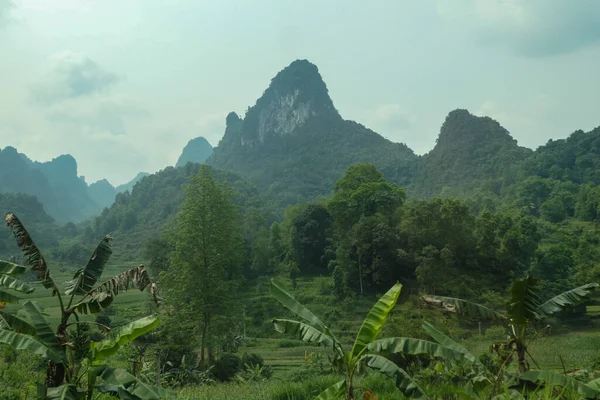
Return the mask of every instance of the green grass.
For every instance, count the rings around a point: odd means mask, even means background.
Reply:
[[[600,305],[591,305],[587,306],[587,314],[593,317],[600,317]]]
[[[239,300],[247,304],[248,329],[250,338],[239,353],[258,353],[273,370],[273,377],[265,382],[241,385],[234,383],[182,389],[180,399],[238,399],[242,400],[265,399],[300,400],[310,398],[334,381],[335,377],[322,377],[311,383],[290,382],[288,378],[305,366],[305,354],[322,351],[322,349],[306,345],[302,342],[275,332],[271,323],[272,317],[292,317],[291,313],[269,296],[267,281],[249,282]],[[349,345],[373,303],[373,298],[336,300],[329,289],[331,278],[318,278],[305,277],[298,279],[296,287],[290,290],[298,300],[304,304],[326,323],[345,344]],[[477,356],[489,352],[491,343],[502,340],[503,335],[499,327],[489,328],[484,336],[479,336],[473,327],[461,325],[456,318],[440,316],[439,312],[425,309],[410,301],[403,301],[394,311],[381,336],[425,336],[420,326],[425,319],[446,330],[453,338],[462,343]],[[541,336],[530,345],[530,353],[542,369],[549,369],[561,372],[565,369],[590,368],[600,356],[600,333],[589,329],[565,333]],[[145,315],[149,294],[134,290],[119,294],[111,307],[116,311],[111,318],[115,326],[127,320]],[[60,314],[57,298],[51,296],[51,292],[36,284],[36,291],[25,298],[38,301],[44,306],[50,322],[55,325],[58,321]],[[376,392],[380,400],[402,398],[392,383],[379,376],[361,378],[364,385],[372,388],[381,386]],[[138,264],[117,261],[109,264],[105,270],[100,282]],[[64,293],[63,282],[72,278],[74,269],[62,272],[51,268],[54,277]],[[600,306],[589,306],[588,311],[591,316],[600,315]],[[288,279],[287,288],[293,287]],[[537,368],[536,364],[531,362],[532,368]]]
[[[324,376],[302,382],[292,383],[273,379],[262,383],[244,384],[233,383],[198,387],[186,388],[180,391],[178,398],[188,400],[296,400],[311,400],[326,388],[341,379],[341,377],[331,376]],[[355,380],[355,387],[367,387],[373,390],[377,395],[379,400],[399,400],[404,399],[391,380],[380,375],[372,375]]]

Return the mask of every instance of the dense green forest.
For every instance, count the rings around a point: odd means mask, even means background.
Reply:
[[[85,221],[75,200],[57,171],[34,164],[10,147],[0,152],[0,166],[19,171],[0,178],[0,205],[9,227],[0,236],[0,278],[0,362],[0,398],[66,398],[118,398],[280,399],[523,398],[600,398],[597,285],[600,280],[600,174],[600,129],[573,132],[567,139],[553,140],[535,150],[521,147],[497,121],[461,110],[449,112],[433,150],[420,157],[403,144],[393,143],[356,122],[344,120],[336,110],[315,65],[298,60],[279,73],[244,118],[229,113],[224,137],[205,164],[183,162],[150,175],[141,174],[120,190],[100,181],[94,188],[79,180],[83,195],[115,200]],[[56,204],[79,214],[58,219]],[[192,145],[182,159],[195,161]],[[71,179],[78,176],[69,162]]]

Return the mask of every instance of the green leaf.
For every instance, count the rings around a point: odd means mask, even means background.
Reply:
[[[338,400],[345,392],[347,388],[346,380],[344,379],[332,385],[327,388],[316,397],[315,400]]]
[[[282,319],[273,319],[274,326],[277,331],[283,334],[291,334],[306,342],[317,343],[333,349],[336,341],[330,336],[307,324],[297,321]]]
[[[413,379],[403,369],[399,368],[396,364],[384,357],[379,355],[367,354],[362,357],[361,361],[365,362],[368,367],[372,368],[389,377],[396,380],[396,386],[402,391],[405,396],[417,399],[426,399],[428,398],[425,393]]]
[[[27,270],[27,268],[23,266],[13,263],[6,261],[0,260],[0,275],[4,274],[5,275],[10,275],[15,276],[24,274]]]
[[[91,296],[81,300],[80,302],[71,307],[70,311],[75,311],[81,314],[86,315],[91,314],[95,314],[100,312],[109,306],[113,302],[114,298],[111,292],[102,292],[92,296]]]
[[[142,291],[151,283],[144,265],[139,265],[123,272],[122,273],[107,280],[91,291],[86,294],[80,301],[69,309],[69,311],[76,311],[83,314],[94,314],[99,312],[109,306],[117,295],[122,292],[127,290],[132,287],[136,287]]]
[[[461,353],[465,359],[482,367],[484,366],[477,357],[476,357],[465,348],[453,340],[436,329],[434,326],[427,322],[425,322],[422,326],[425,331],[437,342],[442,345],[448,348]]]
[[[0,275],[0,286],[20,292],[29,294],[35,290],[33,287],[11,276],[5,275]]]
[[[10,212],[5,215],[5,221],[10,228],[17,241],[17,245],[21,248],[26,258],[26,262],[33,270],[37,272],[37,276],[45,288],[55,288],[55,285],[52,279],[46,262],[40,251],[34,242],[31,236],[18,218],[14,213]]]
[[[364,350],[380,333],[387,319],[389,314],[394,307],[400,294],[402,287],[401,283],[397,283],[380,298],[372,308],[365,319],[357,335],[352,351],[352,357],[358,357]]]
[[[53,352],[37,340],[30,336],[6,330],[0,330],[0,342],[9,345],[14,350],[27,350],[39,355],[52,359],[55,363],[61,363],[62,359],[60,355]]]
[[[587,382],[587,386],[589,386],[595,389],[600,391],[600,378],[597,378],[591,381]]]
[[[152,315],[137,320],[116,329],[111,332],[108,337],[100,342],[94,342],[91,349],[92,355],[91,360],[96,361],[105,359],[111,356],[117,352],[119,348],[132,341],[138,337],[150,331],[160,323],[156,315]]]
[[[107,235],[98,245],[91,257],[85,266],[77,271],[71,281],[66,282],[66,295],[77,294],[85,294],[91,291],[96,283],[102,275],[104,268],[108,261],[112,253],[110,242],[113,239]]]
[[[0,329],[5,329],[34,336],[35,336],[36,332],[34,327],[28,322],[24,320],[13,314],[0,310]]]
[[[305,320],[318,329],[338,342],[338,341],[329,329],[323,322],[304,306],[295,300],[293,296],[289,293],[272,278],[270,288],[270,293],[283,305],[291,311]]]
[[[427,295],[422,297],[422,299],[426,304],[435,306],[443,309],[447,311],[470,317],[474,319],[496,321],[502,321],[506,318],[501,314],[489,308],[479,304],[456,298],[441,296]]]
[[[541,318],[537,311],[540,305],[539,298],[535,291],[537,286],[537,280],[532,277],[528,277],[516,280],[512,283],[510,291],[510,299],[507,306],[507,313],[512,324],[519,325],[524,325],[531,321]]]
[[[96,385],[95,388],[98,392],[103,393],[107,393],[114,397],[124,400],[144,400],[128,392],[124,387],[115,385]]]
[[[96,387],[102,387],[106,388],[111,387],[120,387],[131,395],[144,400],[158,400],[175,397],[177,393],[154,386],[145,384],[129,373],[123,370],[112,367],[104,366],[90,366],[91,370],[93,374],[101,379],[106,385],[99,385]]]
[[[564,292],[554,297],[542,304],[537,309],[537,313],[542,317],[548,317],[557,312],[561,311],[582,301],[600,286],[599,284],[594,282]]]
[[[80,394],[77,389],[76,385],[70,384],[65,384],[58,387],[51,388],[47,388],[45,400],[76,400],[80,399]]]
[[[463,354],[459,352],[443,346],[437,343],[421,339],[402,337],[393,337],[373,341],[366,348],[371,352],[378,352],[390,354],[400,353],[414,355],[427,355],[433,357],[442,358],[450,360],[459,360],[465,357]]]
[[[31,301],[27,301],[23,304],[23,308],[32,324],[36,332],[36,336],[48,349],[57,354],[63,354],[64,352],[62,347],[58,339],[36,306]]]
[[[9,293],[2,290],[0,290],[0,302],[5,303],[18,303],[21,298],[12,294]]]
[[[564,388],[568,391],[574,391],[589,399],[594,399],[600,397],[600,391],[588,385],[569,377],[569,376],[549,371],[542,371],[537,370],[525,372],[519,375],[520,379],[532,382],[541,382],[549,386],[559,386]]]

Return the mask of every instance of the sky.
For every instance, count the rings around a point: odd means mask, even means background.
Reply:
[[[187,141],[201,135],[215,146],[223,135],[226,115],[233,110],[242,116],[264,91],[275,74],[296,59],[307,59],[317,65],[341,116],[361,123],[394,142],[404,142],[420,155],[431,150],[447,113],[462,107],[477,115],[494,117],[522,144],[533,149],[551,139],[564,138],[577,129],[590,130],[600,125],[599,101],[600,85],[600,7],[599,0],[326,0],[0,0],[0,147],[13,146],[32,159],[44,162],[67,152],[77,159],[80,174],[90,183],[106,177],[114,186],[128,181],[141,171],[154,172],[175,163]]]

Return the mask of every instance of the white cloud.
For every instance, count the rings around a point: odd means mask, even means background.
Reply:
[[[414,127],[416,120],[415,116],[408,108],[396,103],[383,104],[363,114],[357,121],[363,123],[368,127],[385,137],[393,141],[404,141],[405,137]]]
[[[564,1],[560,0],[438,0],[437,8],[438,14],[452,23],[468,28],[469,32],[485,43],[505,46],[518,55],[532,57],[540,57],[572,52],[587,46],[600,44],[600,7],[597,0]]]
[[[411,127],[414,118],[410,112],[405,108],[398,104],[385,104],[380,106],[374,111],[373,115],[379,126],[381,126],[394,131],[405,129]]]
[[[115,97],[88,97],[90,98],[72,99],[48,107],[45,111],[45,115],[50,121],[61,124],[71,125],[88,126],[107,131],[114,135],[123,135],[127,133],[127,129],[126,125],[128,117],[143,117],[148,115],[144,110],[139,107],[130,99]]]
[[[50,104],[70,99],[105,93],[114,85],[118,82],[119,77],[115,74],[106,70],[95,61],[85,54],[66,51],[51,56],[45,68],[45,72],[41,82],[35,84],[32,90],[32,94],[35,100],[44,104]]]

